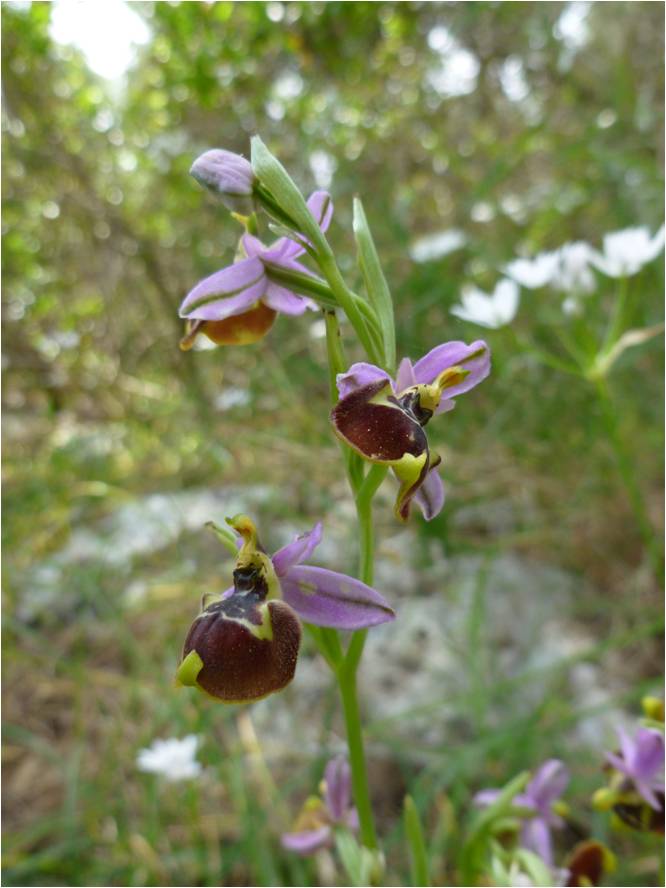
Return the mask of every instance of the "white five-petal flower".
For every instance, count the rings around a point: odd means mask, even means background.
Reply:
[[[620,277],[632,275],[638,273],[642,267],[655,259],[664,248],[664,225],[651,238],[648,226],[644,226],[628,228],[620,231],[609,233],[603,237],[603,253],[595,253],[592,262],[603,273],[611,277]]]
[[[492,294],[487,294],[473,286],[465,286],[461,293],[461,304],[451,307],[451,313],[460,318],[494,330],[509,323],[515,318],[519,302],[519,288],[513,280],[502,279],[497,284]]]
[[[157,739],[150,746],[139,751],[137,758],[137,765],[139,770],[161,775],[170,781],[177,781],[194,778],[200,775],[202,771],[202,766],[196,759],[196,754],[201,738],[196,735],[188,735],[181,740],[174,738],[165,740]]]

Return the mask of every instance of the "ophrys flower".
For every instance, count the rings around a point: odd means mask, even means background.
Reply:
[[[212,602],[208,602],[189,630],[184,644],[182,661],[176,676],[181,684],[194,686],[223,702],[236,703],[257,700],[285,687],[293,679],[301,638],[300,618],[315,625],[351,630],[378,625],[394,618],[394,612],[380,593],[356,579],[327,569],[302,564],[322,539],[321,523],[270,557],[260,546],[254,524],[247,516],[238,515],[227,522],[243,538],[233,575],[233,586]]]

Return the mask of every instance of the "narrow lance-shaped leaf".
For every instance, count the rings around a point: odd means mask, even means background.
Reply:
[[[393,305],[389,288],[381,268],[380,262],[360,199],[354,198],[353,229],[357,246],[359,263],[363,275],[368,296],[378,316],[383,340],[386,369],[391,373],[394,373],[396,359],[395,330]]]
[[[411,884],[415,886],[429,886],[428,864],[427,853],[422,826],[418,810],[411,796],[407,795],[404,801],[404,821],[405,831],[410,850],[411,866]]]
[[[512,807],[514,797],[522,791],[530,780],[530,772],[523,772],[510,781],[499,793],[496,799],[484,810],[478,815],[472,823],[466,840],[461,850],[459,864],[463,878],[462,884],[476,884],[476,879],[483,868],[487,844],[490,838],[492,828],[498,820],[506,816]]]
[[[371,851],[359,844],[351,834],[345,831],[337,831],[335,837],[336,848],[342,864],[352,885],[361,888],[371,883],[371,879],[373,867],[373,856]]]
[[[280,207],[296,225],[296,230],[305,234],[315,246],[321,245],[323,237],[320,229],[307,206],[306,201],[296,185],[280,162],[270,152],[259,136],[254,136],[251,141],[251,158],[253,170],[262,184],[268,188]]]

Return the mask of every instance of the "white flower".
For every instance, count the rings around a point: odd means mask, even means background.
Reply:
[[[464,287],[461,296],[461,305],[456,305],[451,308],[451,313],[460,318],[489,328],[496,329],[511,322],[516,314],[519,302],[519,288],[513,280],[502,279],[497,284],[491,296],[473,286]]]
[[[150,747],[140,750],[137,757],[137,767],[143,771],[163,775],[168,781],[177,781],[196,777],[201,774],[202,766],[196,759],[196,754],[201,738],[192,734],[180,740],[174,738],[165,740],[155,740]]]
[[[649,229],[645,226],[629,228],[605,235],[603,239],[603,252],[594,254],[593,259],[594,265],[602,272],[611,277],[621,277],[635,274],[640,271],[643,266],[657,257],[664,247],[664,225],[659,229],[654,236],[650,237]]]
[[[443,257],[465,246],[467,242],[467,238],[464,232],[458,229],[449,229],[420,237],[410,245],[409,252],[412,260],[418,263],[433,261]]]
[[[558,261],[556,269],[550,283],[557,289],[570,293],[591,293],[595,287],[595,278],[590,267],[595,255],[593,248],[587,243],[580,241],[564,244],[557,252]]]
[[[532,259],[518,259],[509,263],[504,270],[506,274],[521,285],[529,289],[536,289],[549,284],[557,273],[560,260],[559,251],[540,253]]]

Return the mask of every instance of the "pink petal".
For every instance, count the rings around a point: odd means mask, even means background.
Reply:
[[[322,190],[315,191],[308,199],[307,205],[312,215],[323,232],[326,232],[331,222],[334,208],[330,194]]]
[[[259,256],[267,252],[267,247],[256,237],[250,234],[245,234],[242,238],[242,245],[247,257],[252,258]]]
[[[414,500],[420,508],[425,519],[429,521],[438,515],[441,511],[443,507],[445,499],[445,489],[437,468],[435,467],[430,470],[422,484],[414,496]]]
[[[308,298],[297,295],[291,291],[272,281],[269,281],[262,301],[268,306],[278,312],[289,315],[295,316],[303,314],[308,309],[316,309],[318,307]]]
[[[311,855],[318,850],[331,844],[332,833],[330,826],[325,826],[315,830],[307,830],[300,832],[283,834],[281,838],[281,843],[284,848],[295,852],[303,856]]]
[[[294,566],[280,580],[284,599],[304,621],[316,625],[351,630],[373,626],[395,619],[395,613],[379,592],[351,577],[322,568],[309,566]]]
[[[647,728],[639,728],[636,737],[636,753],[634,759],[634,768],[637,779],[650,779],[663,770],[664,764],[664,737],[658,730]]]
[[[343,822],[351,803],[351,773],[349,764],[344,756],[338,756],[327,764],[324,776],[326,788],[325,793],[326,803],[332,818],[337,823]]]
[[[536,853],[544,862],[551,867],[553,863],[552,844],[549,827],[543,819],[537,816],[526,820],[522,826],[520,842],[521,846]]]
[[[398,394],[405,390],[406,388],[411,387],[417,384],[413,366],[411,361],[408,357],[402,358],[402,360],[398,368],[395,384],[395,389]]]
[[[267,281],[263,265],[258,258],[249,258],[220,270],[199,282],[186,297],[181,306],[179,313],[181,317],[215,321],[243,313],[262,297],[265,290]]]
[[[336,380],[339,393],[341,399],[357,389],[381,379],[390,379],[390,375],[377,366],[368,363],[360,362],[352,365],[346,373],[336,375]]]
[[[431,384],[445,369],[459,365],[470,372],[461,383],[446,390],[438,408],[434,412],[439,413],[452,409],[452,399],[474,387],[490,374],[490,351],[485,341],[479,340],[468,345],[459,341],[453,341],[437,346],[414,365],[414,374],[418,383]]]
[[[308,559],[321,541],[323,533],[322,523],[318,522],[312,530],[297,537],[290,543],[278,550],[271,558],[276,572],[279,577],[285,576],[288,570],[298,564]]]
[[[555,759],[550,759],[540,766],[526,789],[526,793],[540,809],[548,810],[555,800],[561,796],[570,780],[570,773],[562,761]]]

